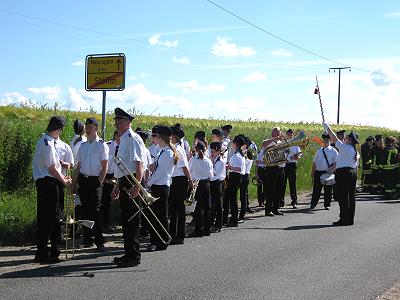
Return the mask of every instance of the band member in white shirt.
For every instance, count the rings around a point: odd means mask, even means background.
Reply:
[[[91,228],[83,227],[83,247],[89,247],[93,245],[92,233],[94,233],[94,241],[98,251],[104,251],[104,238],[102,234],[102,222],[101,203],[102,185],[108,169],[109,149],[105,142],[97,135],[99,124],[95,118],[88,118],[85,123],[85,130],[88,138],[87,142],[83,143],[79,149],[77,157],[77,165],[72,187],[78,182],[78,189],[82,206],[82,218],[85,219],[95,221],[92,232]]]
[[[222,227],[222,203],[223,183],[226,176],[226,172],[225,163],[221,157],[222,147],[222,142],[213,142],[210,144],[211,154],[211,160],[213,164],[213,175],[210,181],[211,205],[211,216],[212,232],[220,232]]]
[[[155,138],[152,136],[156,134],[156,129],[161,125],[155,125],[152,129],[151,141],[151,145],[148,148],[151,158],[151,164],[154,164],[155,161],[158,156],[159,152],[161,151],[159,145],[155,142]]]
[[[337,158],[335,175],[337,198],[340,209],[340,213],[339,220],[332,224],[336,226],[346,226],[354,224],[355,208],[355,198],[357,175],[357,170],[359,155],[355,146],[359,143],[357,133],[352,132],[344,138],[344,141],[340,141],[327,123],[323,123],[324,128],[339,151],[338,160]]]
[[[285,195],[286,191],[287,180],[289,182],[290,193],[291,201],[291,205],[295,210],[297,207],[297,201],[296,178],[297,162],[300,157],[301,151],[300,146],[292,146],[288,149],[290,150],[285,167],[284,174],[283,191],[283,195]],[[293,138],[293,130],[289,129],[286,133],[286,138],[289,139]]]
[[[237,195],[240,185],[241,181],[241,177],[245,174],[245,158],[241,150],[241,148],[245,143],[244,139],[240,136],[236,136],[233,140],[231,145],[231,149],[233,154],[228,163],[226,168],[228,173],[227,192],[226,190],[227,198],[226,196],[227,202],[224,197],[224,203],[223,220],[226,221],[228,217],[229,210],[230,210],[231,216],[228,223],[226,225],[229,227],[238,227],[238,212]]]
[[[213,175],[213,168],[211,160],[205,155],[206,147],[205,143],[199,140],[194,148],[195,152],[195,156],[189,161],[189,170],[193,181],[194,180],[198,180],[198,184],[195,196],[195,200],[197,201],[196,207],[194,213],[195,230],[188,236],[195,237],[209,236],[211,227],[209,210],[210,208],[210,179]]]
[[[217,142],[221,143],[221,152],[220,159],[222,159],[226,164],[227,160],[227,157],[228,143],[222,143],[224,142],[224,138],[223,131],[220,129],[213,129],[212,131],[212,135],[211,142]]]
[[[85,127],[83,123],[78,119],[77,118],[74,122],[73,126],[74,130],[74,137],[72,138],[70,142],[70,146],[72,150],[74,159],[75,162],[76,160],[77,154],[81,144],[87,141],[87,137],[85,135]]]
[[[265,203],[265,193],[263,181],[264,181],[265,171],[266,165],[264,159],[263,159],[265,147],[261,148],[259,152],[258,151],[257,156],[256,163],[255,161],[256,167],[255,178],[257,182],[257,195],[258,203],[259,207],[264,207]]]
[[[189,142],[183,137],[181,140],[181,146],[184,150],[186,154],[187,158],[187,160],[191,160],[189,159],[193,156],[192,155],[190,147]],[[180,123],[178,123],[173,126],[176,127],[182,130],[183,132],[183,128]]]
[[[222,147],[223,148],[227,149],[226,156],[226,161],[228,162],[233,154],[231,148],[231,140],[229,136],[232,130],[232,125],[225,125],[221,127],[221,128],[223,132],[223,136]]]
[[[60,161],[54,146],[54,140],[58,138],[65,125],[64,117],[54,116],[50,119],[46,132],[38,141],[36,145],[33,161],[33,178],[35,182],[37,193],[37,250],[35,254],[35,261],[42,263],[59,261],[60,250],[59,246],[61,235],[61,222],[64,217],[59,197],[60,184],[68,187],[71,183],[70,179],[62,174]],[[47,245],[49,238],[51,242],[50,254]]]
[[[320,181],[321,175],[327,173],[332,173],[335,171],[338,154],[337,150],[334,147],[330,146],[330,140],[329,135],[324,133],[322,136],[323,142],[323,147],[317,150],[313,159],[313,163],[311,172],[311,176],[313,180],[313,189],[311,203],[309,208],[314,209],[318,203],[322,189],[322,185]],[[324,185],[324,206],[326,210],[329,210],[331,204],[332,196],[332,185]]]
[[[111,194],[114,187],[113,178],[114,180],[114,159],[118,154],[119,147],[120,141],[120,135],[118,131],[115,131],[113,135],[113,139],[106,143],[109,149],[109,157],[107,174],[103,183],[102,194],[102,204],[101,208],[102,214],[102,228],[103,232],[108,233],[113,231],[114,229],[110,224],[110,219],[109,215],[111,206]]]
[[[139,250],[139,224],[140,218],[138,213],[134,218],[128,222],[129,219],[138,211],[137,207],[133,202],[140,203],[139,197],[140,188],[136,185],[132,186],[128,181],[126,177],[128,174],[123,173],[116,165],[114,168],[114,175],[118,182],[114,187],[112,194],[113,199],[119,198],[121,213],[121,219],[123,234],[125,255],[119,257],[115,257],[113,261],[119,267],[130,267],[140,265],[141,258],[141,254]],[[144,169],[143,162],[145,161],[144,154],[144,145],[142,140],[139,135],[134,132],[131,127],[131,123],[134,117],[120,108],[115,108],[115,126],[120,135],[120,147],[117,155],[126,165],[130,172],[134,175],[138,182],[142,181]]]
[[[183,244],[186,233],[185,229],[186,223],[185,201],[187,197],[188,187],[193,188],[193,185],[189,169],[186,153],[182,145],[182,141],[185,135],[185,133],[179,127],[171,127],[172,133],[171,142],[175,145],[179,158],[172,175],[172,183],[170,188],[169,201],[170,226],[169,227],[172,240],[170,244]]]
[[[283,187],[282,189],[284,174],[284,170],[285,162],[276,166],[268,166],[265,168],[264,179],[264,189],[266,198],[265,207],[265,216],[283,215],[279,210]],[[263,141],[262,147],[266,147],[280,143],[283,137],[279,127],[273,127],[271,134],[272,138]]]
[[[171,143],[171,139],[172,131],[170,127],[164,126],[159,126],[154,134],[152,135],[161,150],[153,166],[150,167],[152,174],[148,181],[148,185],[151,191],[151,195],[160,199],[153,203],[151,208],[156,216],[160,221],[164,228],[168,231],[168,200],[174,168],[178,161],[179,156],[175,148]],[[150,244],[147,251],[165,250],[169,246],[163,243],[153,230],[150,233]],[[162,232],[158,228],[156,223],[151,221],[152,219],[152,215],[146,214],[150,221],[156,228],[158,232]],[[147,211],[143,211],[143,213],[147,213]]]
[[[144,164],[144,173],[142,181],[145,186],[147,183],[148,177],[149,179],[150,173],[149,166],[153,163],[153,159],[150,152],[148,148],[144,147],[144,157],[146,158]],[[135,130],[135,134],[136,132],[141,138],[144,144],[145,146],[149,135],[149,134],[145,132],[139,127],[138,126]]]
[[[245,171],[241,178],[240,191],[240,199],[241,207],[239,215],[238,222],[241,223],[244,221],[244,217],[247,211],[252,212],[254,211],[249,210],[249,199],[248,188],[250,180],[250,174],[253,161],[252,151],[247,151],[250,146],[252,143],[249,137],[243,136],[245,143],[242,147],[242,152],[244,153],[245,161]]]

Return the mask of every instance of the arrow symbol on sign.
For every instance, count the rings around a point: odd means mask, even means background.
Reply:
[[[119,58],[117,61],[118,67],[118,71],[120,69],[120,65],[121,61]]]

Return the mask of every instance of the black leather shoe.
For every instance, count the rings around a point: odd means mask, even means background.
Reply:
[[[277,211],[273,211],[273,214],[276,215],[282,216],[285,215],[281,212]]]
[[[47,254],[40,254],[36,253],[34,258],[34,262],[41,263],[49,263],[50,261],[50,256]]]
[[[255,210],[250,208],[248,210],[247,208],[247,213],[255,213]]]
[[[117,267],[123,268],[128,267],[134,267],[139,265],[140,264],[140,260],[133,258],[127,258],[129,259],[124,259],[124,260],[117,263]]]
[[[184,244],[184,239],[182,238],[175,238],[171,240],[170,245],[175,245]]]
[[[310,205],[310,209],[314,209],[316,206],[317,205]]]
[[[330,210],[330,208],[331,207],[327,206],[326,205],[325,210]]]
[[[238,221],[238,223],[244,223],[244,218],[239,218]]]
[[[212,227],[214,228],[211,228],[211,232],[214,233],[216,233],[221,232],[221,228],[216,227]]]
[[[186,236],[190,238],[199,237],[203,237],[203,232],[198,231],[194,231],[190,233]]]
[[[270,211],[266,212],[265,211],[265,216],[272,217],[274,217],[274,213]]]
[[[99,252],[104,252],[105,251],[105,247],[104,244],[100,244],[96,245],[96,251]]]
[[[338,220],[338,221],[331,223],[335,226],[348,226],[353,225],[353,222],[346,222],[342,220]]]
[[[148,245],[147,250],[149,252],[153,252],[157,250],[157,246],[153,244],[149,244],[151,245]]]
[[[229,222],[227,225],[227,227],[238,227],[238,223],[234,222]]]
[[[113,262],[114,263],[118,263],[128,259],[129,258],[125,255],[118,257],[114,257]]]

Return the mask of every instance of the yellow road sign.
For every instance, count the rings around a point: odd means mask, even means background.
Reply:
[[[121,53],[116,54],[102,54],[88,55],[86,58],[86,82],[85,86],[86,90],[90,91],[113,90],[123,90],[125,87],[125,55]]]

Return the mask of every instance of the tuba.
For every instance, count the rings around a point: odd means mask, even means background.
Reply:
[[[299,133],[294,137],[288,140],[285,140],[280,143],[275,145],[269,146],[264,150],[263,155],[263,159],[268,167],[276,166],[287,161],[288,156],[290,152],[290,147],[295,146],[299,146],[303,151],[307,146],[309,141],[304,131],[299,131]]]

